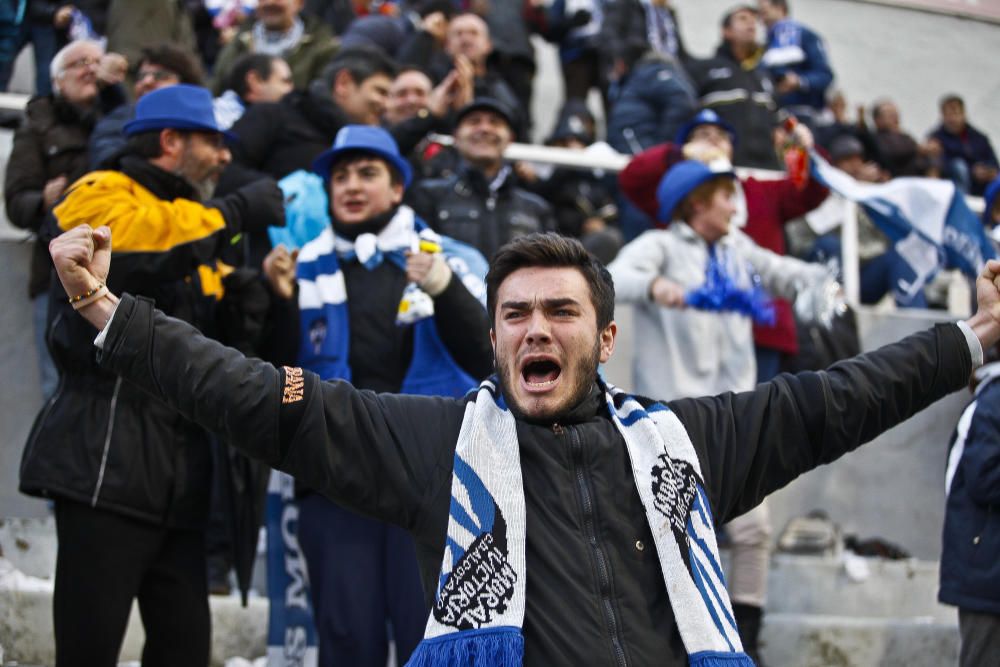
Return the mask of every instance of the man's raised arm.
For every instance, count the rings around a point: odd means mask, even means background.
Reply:
[[[243,355],[201,335],[194,327],[154,310],[150,302],[125,295],[120,300],[105,289],[111,254],[111,230],[82,225],[52,240],[50,249],[59,279],[82,316],[101,332],[95,343],[102,348],[102,365],[250,455],[290,474],[335,500],[361,513],[412,528],[433,488],[450,480],[450,462],[463,414],[463,404],[452,399],[389,395],[356,390],[347,382],[322,382],[314,374],[291,368],[280,369]]]

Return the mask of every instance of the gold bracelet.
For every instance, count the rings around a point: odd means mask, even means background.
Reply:
[[[110,293],[105,285],[100,285],[99,287],[84,294],[79,296],[70,298],[70,302],[74,310],[79,310],[99,300]]]

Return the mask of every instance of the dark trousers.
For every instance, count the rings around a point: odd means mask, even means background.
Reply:
[[[58,547],[53,608],[57,667],[116,667],[133,600],[137,598],[145,633],[142,667],[207,666],[209,662],[211,625],[207,594],[204,537],[201,531],[167,529],[71,501],[57,501],[55,507]]]
[[[994,614],[977,612],[959,607],[960,652],[959,663],[960,667],[985,667],[996,666],[1000,660],[1000,616]]]
[[[403,529],[363,517],[340,507],[318,494],[309,494],[299,500],[298,538],[308,566],[311,596],[319,646],[319,667],[385,667],[388,645],[387,621],[391,624],[399,665],[404,664],[423,636],[429,611],[424,600],[412,537]]]

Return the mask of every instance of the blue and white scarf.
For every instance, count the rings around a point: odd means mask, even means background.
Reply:
[[[416,649],[407,667],[518,667],[523,663],[524,641],[522,633],[526,604],[526,512],[515,420],[491,379],[482,383],[475,400],[467,404],[455,454],[449,525],[439,584],[422,643]],[[692,667],[752,667],[752,661],[743,653],[720,562],[710,507],[694,446],[680,421],[665,405],[638,400],[611,385],[603,385],[608,412],[626,442],[636,484],[653,535],[673,613]]]
[[[355,242],[335,235],[331,227],[327,227],[318,237],[303,246],[298,258],[297,269],[301,331],[299,365],[314,371],[324,379],[352,379],[349,364],[349,319],[346,284],[340,266],[341,262],[357,260],[371,270],[386,260],[405,270],[405,251],[417,248],[421,239],[441,245],[454,274],[481,303],[485,303],[485,283],[486,261],[477,251],[452,239],[437,235],[406,206],[400,206],[393,218],[378,234],[361,234]],[[461,396],[477,383],[452,358],[438,336],[433,317],[428,316],[414,324],[414,349],[411,362],[400,393],[430,395]]]

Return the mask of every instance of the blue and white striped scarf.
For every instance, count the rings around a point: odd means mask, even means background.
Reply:
[[[356,260],[371,268],[383,261],[390,261],[405,271],[405,251],[415,249],[421,238],[441,245],[454,274],[481,303],[485,303],[485,283],[486,261],[477,251],[450,238],[437,235],[406,206],[400,206],[385,228],[377,234],[361,234],[355,242],[335,235],[331,227],[327,227],[318,237],[303,246],[297,262],[301,332],[298,364],[315,372],[323,379],[352,379],[349,361],[350,327],[346,286],[340,266],[341,261]],[[414,345],[412,358],[400,393],[428,395],[460,396],[476,385],[476,380],[463,371],[450,355],[438,336],[433,316],[414,323]]]
[[[515,419],[506,406],[493,380],[482,382],[475,401],[468,402],[455,451],[450,517],[439,585],[422,643],[416,649],[407,667],[519,667],[523,662],[524,642],[522,632],[526,603],[526,511]],[[609,414],[625,440],[638,490],[653,535],[673,613],[692,667],[752,667],[752,661],[743,653],[720,562],[710,508],[694,446],[679,419],[663,404],[637,399],[612,386],[602,385]]]

